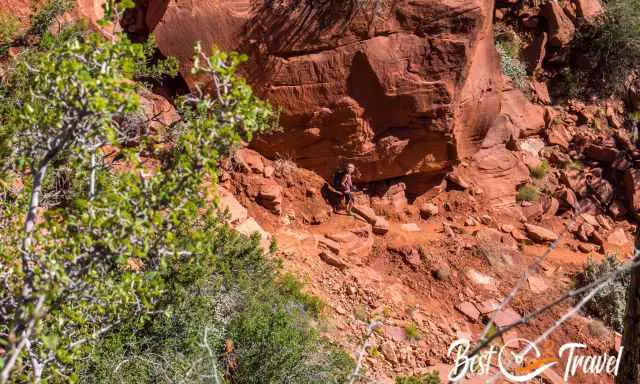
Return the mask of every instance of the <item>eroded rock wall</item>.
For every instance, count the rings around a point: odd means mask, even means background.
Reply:
[[[446,172],[458,158],[475,152],[500,110],[499,91],[502,83],[492,30],[493,1],[487,0],[429,0],[384,2],[373,18],[371,10],[357,9],[348,1],[302,1],[288,0],[267,2],[184,0],[165,2],[153,0],[146,6],[146,23],[155,36],[162,54],[177,56],[182,62],[182,73],[191,85],[190,71],[193,42],[201,40],[204,46],[216,45],[224,49],[246,52],[251,58],[245,74],[256,90],[281,110],[282,134],[265,136],[253,141],[252,146],[269,157],[284,156],[327,177],[337,165],[354,161],[361,173],[361,181],[381,180],[412,174],[428,177]]]

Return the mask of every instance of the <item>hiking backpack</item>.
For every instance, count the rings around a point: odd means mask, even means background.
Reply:
[[[346,172],[346,171],[342,169],[338,169],[334,174],[333,176],[332,185],[335,189],[340,191],[343,189],[342,186],[342,181]]]

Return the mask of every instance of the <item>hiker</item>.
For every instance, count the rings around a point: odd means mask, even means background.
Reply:
[[[349,163],[346,168],[339,185],[340,189],[339,189],[343,194],[345,202],[347,206],[347,214],[352,216],[353,198],[350,193],[357,190],[353,184],[352,178],[355,171],[355,164]]]

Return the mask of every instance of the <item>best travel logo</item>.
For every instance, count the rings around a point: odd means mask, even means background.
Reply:
[[[560,364],[566,359],[563,378],[566,383],[579,372],[589,375],[599,375],[606,374],[617,375],[623,351],[621,346],[617,355],[610,355],[606,353],[602,355],[591,355],[581,354],[580,351],[586,349],[586,345],[579,343],[568,343],[561,346],[558,351],[558,357],[544,357],[538,347],[532,341],[522,338],[516,338],[508,341],[500,347],[491,344],[486,350],[468,358],[471,345],[471,341],[467,339],[460,339],[455,341],[449,346],[448,355],[454,355],[455,363],[448,376],[449,382],[456,382],[464,378],[467,374],[478,375],[489,375],[491,367],[497,367],[502,375],[511,382],[526,382],[540,376],[543,372]]]

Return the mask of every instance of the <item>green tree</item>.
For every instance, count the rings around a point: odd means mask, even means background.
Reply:
[[[10,239],[18,242],[3,244],[0,268],[0,283],[4,288],[0,294],[0,341],[6,351],[2,358],[0,382],[31,380],[77,381],[73,366],[88,343],[131,317],[143,322],[151,316],[162,295],[170,257],[193,258],[206,254],[209,235],[218,225],[211,215],[202,214],[204,204],[200,191],[204,178],[214,178],[218,159],[242,140],[250,140],[253,133],[267,128],[272,113],[268,105],[256,99],[248,86],[233,73],[243,57],[214,50],[211,55],[204,54],[198,46],[194,72],[210,78],[217,88],[213,97],[203,93],[182,98],[178,103],[183,120],[175,126],[175,141],[163,156],[160,169],[150,170],[142,166],[138,150],[119,148],[127,169],[113,173],[95,161],[99,148],[107,144],[118,149],[122,130],[115,117],[136,110],[138,103],[134,78],[137,63],[145,60],[143,46],[131,43],[123,34],[107,41],[95,33],[73,35],[27,55],[18,63],[3,94],[3,102],[13,103],[12,108],[2,108],[2,146],[5,163],[13,162],[19,175],[29,181],[24,193],[13,201],[3,203],[3,216],[13,218],[7,226]],[[68,206],[40,213],[40,204],[43,182],[49,170],[62,165],[72,167],[76,180],[86,186]],[[22,221],[20,214],[21,206],[26,213]],[[22,231],[15,231],[21,221]]]

